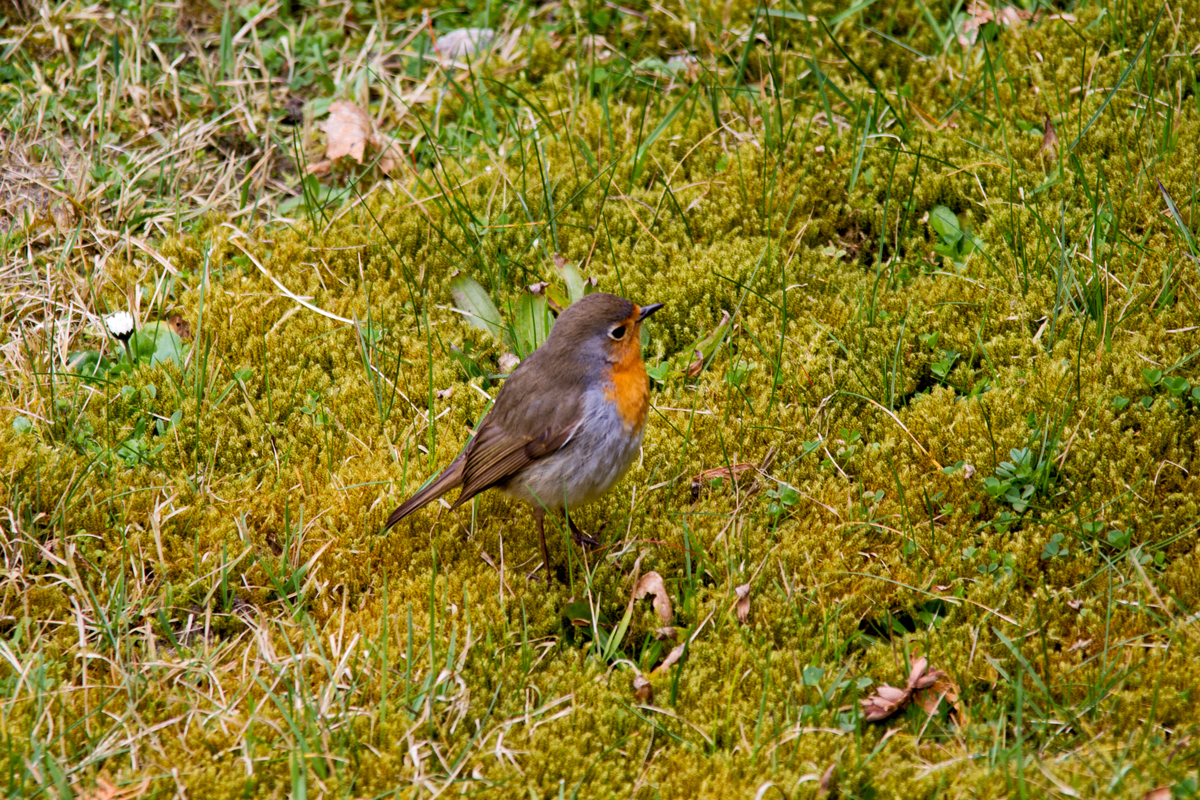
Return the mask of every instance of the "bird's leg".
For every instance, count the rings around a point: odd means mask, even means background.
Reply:
[[[586,534],[576,526],[574,522],[570,517],[568,512],[564,510],[565,515],[574,541],[577,545],[585,547],[589,549],[597,547],[602,543],[598,538]]]
[[[534,507],[533,511],[540,542],[541,553],[543,557],[544,567],[547,582],[549,581],[550,569],[550,565],[544,529],[544,525],[545,509],[539,505]]]

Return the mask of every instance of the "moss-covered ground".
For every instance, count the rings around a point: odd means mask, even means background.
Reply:
[[[512,3],[458,9],[359,2],[61,4],[11,0],[0,5],[0,145],[4,160],[0,280],[0,769],[8,796],[365,797],[1007,797],[1192,796],[1200,750],[1200,251],[1194,222],[1200,169],[1200,4],[1114,1],[996,6],[911,2]],[[602,544],[586,551],[552,525],[549,550],[559,574],[527,576],[541,563],[528,508],[489,493],[455,512],[436,504],[383,533],[387,513],[458,454],[497,391],[508,351],[535,344],[533,283],[570,289],[574,270],[604,290],[667,306],[647,325],[646,362],[656,376],[642,457],[614,491],[575,516]],[[323,155],[331,100],[363,107],[384,139],[305,178]],[[934,688],[881,721],[867,721],[859,701],[905,680],[918,657],[945,674]],[[490,46],[454,61],[446,38],[463,26],[494,29]],[[129,347],[104,332],[103,315],[129,310],[140,328]],[[647,573],[661,575],[672,608],[630,597]],[[501,311],[499,335],[459,313],[481,307],[474,285]]]

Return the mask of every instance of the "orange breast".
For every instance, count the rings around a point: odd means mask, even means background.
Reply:
[[[606,398],[615,403],[623,421],[633,430],[642,430],[646,421],[648,410],[648,378],[640,352],[640,346],[637,327],[635,326],[625,341],[619,344],[618,360],[611,366],[608,375],[610,384],[606,389]]]

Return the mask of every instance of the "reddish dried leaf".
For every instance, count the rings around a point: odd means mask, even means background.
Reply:
[[[750,584],[746,583],[735,588],[735,593],[737,597],[736,607],[736,611],[739,622],[743,624],[747,622],[750,611]]]
[[[648,595],[653,595],[653,605],[656,612],[663,623],[670,623],[673,619],[673,608],[662,578],[657,572],[649,572],[639,578],[633,590],[632,599],[636,601],[644,598]]]
[[[389,141],[385,143],[383,137],[377,133],[372,136],[372,144],[382,152],[377,163],[381,171],[386,174],[390,174],[400,162],[402,158],[402,154],[398,147],[393,143]]]
[[[928,671],[928,660],[921,656],[913,662],[905,688],[901,689],[885,684],[880,686],[874,695],[860,701],[865,718],[869,721],[880,721],[893,715],[906,706],[912,699],[915,692],[935,685],[945,674],[940,670]]]
[[[192,331],[189,324],[180,315],[176,314],[169,317],[167,321],[172,330],[184,341],[190,341],[192,338]]]
[[[1043,144],[1039,152],[1049,150],[1054,154],[1057,150],[1059,140],[1055,128],[1051,119],[1047,116],[1044,122]]]
[[[321,161],[311,164],[306,168],[306,174],[311,175],[324,175],[330,173],[332,166],[332,161],[326,159]]]
[[[679,662],[682,656],[687,643],[686,641],[671,650],[661,664],[654,670],[652,674],[662,673],[666,671],[672,666]]]
[[[331,170],[333,162],[348,156],[361,165],[367,155],[368,145],[377,156],[377,164],[384,173],[391,173],[403,158],[402,152],[394,143],[386,139],[377,132],[368,114],[355,104],[348,102],[337,102],[330,105],[328,118],[319,126],[327,135],[325,159],[307,167],[308,174],[325,174]]]
[[[635,699],[640,703],[645,705],[649,705],[653,703],[653,687],[649,680],[640,674],[633,678],[633,691]]]
[[[693,481],[707,481],[719,479],[725,479],[732,480],[742,473],[751,470],[757,469],[757,465],[752,463],[740,463],[727,466],[718,467],[701,472],[693,478]]]
[[[883,720],[891,716],[901,709],[910,697],[910,692],[884,684],[879,687],[876,693],[861,701],[865,719],[871,722]]]
[[[924,657],[920,657],[913,662],[908,680],[907,689],[910,691],[918,689],[923,689],[932,685],[939,679],[945,676],[941,670],[928,671],[928,660]]]
[[[916,701],[927,714],[931,716],[935,714],[943,700],[948,703],[952,711],[956,709],[959,696],[959,686],[945,677],[938,680],[930,687],[917,693]]]
[[[145,779],[139,784],[129,786],[123,789],[119,789],[113,784],[101,777],[97,781],[96,789],[91,792],[83,792],[78,796],[84,800],[130,800],[141,796],[148,791],[150,784],[150,778]]]
[[[520,363],[520,358],[514,354],[506,352],[501,354],[498,359],[498,364],[502,373],[507,374],[511,373]]]
[[[1159,786],[1147,792],[1143,796],[1143,800],[1171,800],[1172,796],[1171,788],[1168,786]]]
[[[319,126],[327,135],[326,158],[332,162],[348,155],[361,165],[363,161],[366,147],[373,134],[373,125],[368,115],[354,103],[346,102],[335,102],[330,105],[328,119]]]
[[[817,796],[822,797],[826,796],[835,788],[836,782],[836,763],[831,763],[820,779]]]

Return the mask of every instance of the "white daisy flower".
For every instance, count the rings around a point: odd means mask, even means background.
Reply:
[[[128,339],[132,335],[134,328],[134,321],[132,315],[126,311],[118,311],[104,317],[104,323],[107,329],[112,336],[123,341]]]

